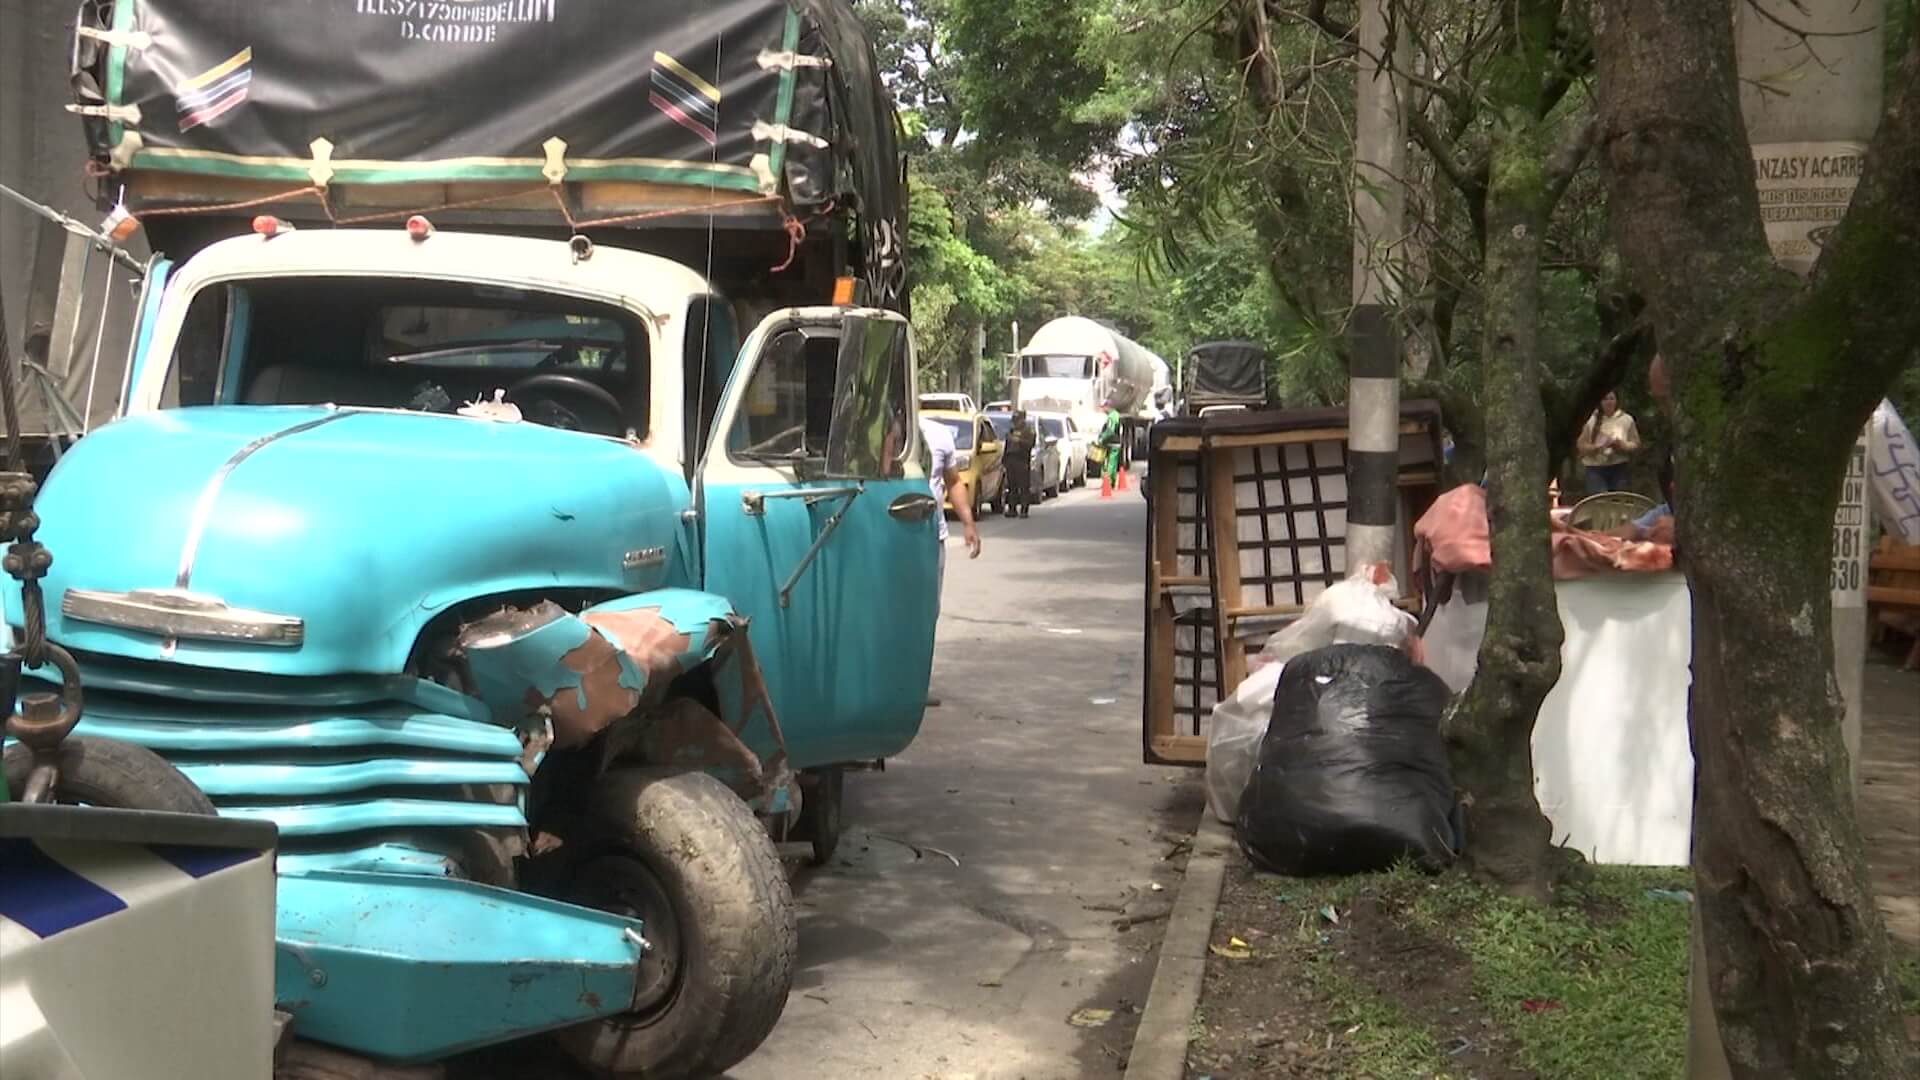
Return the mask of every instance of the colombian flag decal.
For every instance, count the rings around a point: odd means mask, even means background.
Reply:
[[[251,48],[247,47],[219,64],[174,87],[179,130],[185,132],[211,122],[235,108],[246,100],[251,79]]]

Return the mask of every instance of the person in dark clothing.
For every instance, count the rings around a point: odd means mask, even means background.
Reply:
[[[1004,443],[1007,496],[1004,500],[1006,516],[1028,517],[1032,498],[1032,456],[1037,443],[1034,427],[1024,410],[1017,410],[1012,415],[1009,431]]]

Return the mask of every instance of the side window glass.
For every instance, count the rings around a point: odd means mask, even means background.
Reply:
[[[734,456],[757,460],[800,460],[825,456],[833,407],[838,334],[808,332],[796,328],[779,332],[763,349],[728,438],[729,450]]]
[[[229,323],[229,286],[221,285],[201,289],[195,296],[186,314],[164,388],[162,402],[163,408],[214,404],[226,358]]]

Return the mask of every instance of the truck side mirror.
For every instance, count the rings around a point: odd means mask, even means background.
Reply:
[[[910,338],[905,320],[878,318],[868,315],[850,315],[842,320],[836,371],[834,401],[826,455],[826,475],[837,478],[893,478],[902,474],[902,454],[909,441],[910,410],[906,395],[906,375]]]

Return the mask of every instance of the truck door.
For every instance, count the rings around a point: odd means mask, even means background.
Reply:
[[[743,347],[700,467],[706,585],[751,618],[749,632],[796,769],[883,757],[903,750],[918,731],[930,672],[937,582],[937,504],[929,490],[915,417],[910,330],[904,318],[890,312],[822,308],[779,311],[762,322]],[[771,750],[757,724],[746,735],[756,752]]]

